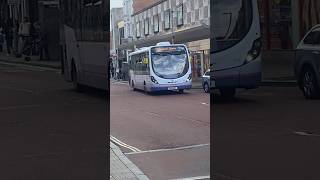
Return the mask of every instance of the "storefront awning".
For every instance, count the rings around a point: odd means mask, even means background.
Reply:
[[[175,43],[185,43],[193,41],[201,40],[210,38],[210,29],[207,28],[203,26],[198,26],[196,27],[176,32],[174,32],[174,39]],[[167,41],[171,42],[172,38],[172,33],[167,33],[169,34],[157,35],[141,39],[135,40],[134,44],[131,42],[124,44],[121,45],[117,48],[120,50],[128,49],[132,49],[134,45],[138,48],[150,46],[157,44],[158,42],[162,42]]]

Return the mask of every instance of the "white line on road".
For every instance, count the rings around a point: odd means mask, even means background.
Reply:
[[[110,135],[110,140],[116,144],[118,144],[118,145],[126,148],[129,149],[134,152],[141,152],[141,150],[135,147],[129,145]]]
[[[61,71],[58,69],[47,67],[40,66],[29,64],[18,64],[13,62],[13,63],[4,62],[0,62],[0,64],[9,65],[17,67],[21,67],[25,69],[26,70],[44,71]],[[26,69],[27,68],[29,69]]]
[[[20,91],[30,93],[34,93],[34,91],[27,89],[18,88],[12,87],[0,87],[0,89],[5,89],[9,90]]]
[[[320,137],[320,135],[319,134],[315,134],[307,132],[299,131],[295,131],[294,134],[302,136],[311,136]]]
[[[200,103],[203,105],[210,106],[210,104],[206,103]]]
[[[178,150],[191,149],[193,148],[206,146],[210,146],[210,143],[206,143],[208,144],[203,144],[193,145],[181,147],[174,148],[160,149],[151,150],[136,152],[124,153],[129,155],[132,154],[139,154],[144,153],[159,152],[167,151]]]
[[[115,81],[111,81],[112,84],[121,84],[128,85],[128,82]]]
[[[196,180],[207,179],[211,177],[209,176],[198,176],[196,177],[190,177],[186,178],[172,179],[173,180]]]
[[[14,106],[4,107],[0,107],[0,111],[7,110],[15,109],[24,108],[32,108],[41,107],[41,105],[22,105],[20,106]]]

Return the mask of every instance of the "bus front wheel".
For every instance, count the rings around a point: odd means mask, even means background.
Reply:
[[[132,79],[130,85],[132,90],[135,91],[135,86],[133,81]]]
[[[219,90],[222,97],[226,99],[230,99],[234,98],[234,97],[236,93],[236,92],[235,88],[224,88]]]

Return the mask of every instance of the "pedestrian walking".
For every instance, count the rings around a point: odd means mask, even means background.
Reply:
[[[4,52],[3,51],[4,37],[5,39],[2,28],[0,28],[0,52]]]
[[[111,66],[111,76],[113,79],[114,75],[114,68],[112,64]]]
[[[13,47],[13,26],[12,19],[9,18],[9,20],[8,18],[5,26],[5,36],[7,49],[7,53],[9,53],[6,55],[10,55],[12,53]]]
[[[30,44],[31,36],[30,38],[31,24],[26,16],[24,19],[22,23],[20,24],[19,28],[19,32],[18,32],[20,39],[19,47],[21,47],[20,53],[24,55],[26,55],[25,60],[28,61],[30,60],[29,54],[30,56],[31,52],[31,47],[29,46]]]

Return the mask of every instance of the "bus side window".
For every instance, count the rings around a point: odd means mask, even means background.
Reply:
[[[145,54],[144,52],[143,65],[143,71],[147,74],[149,71],[149,61],[148,52],[146,52]]]

